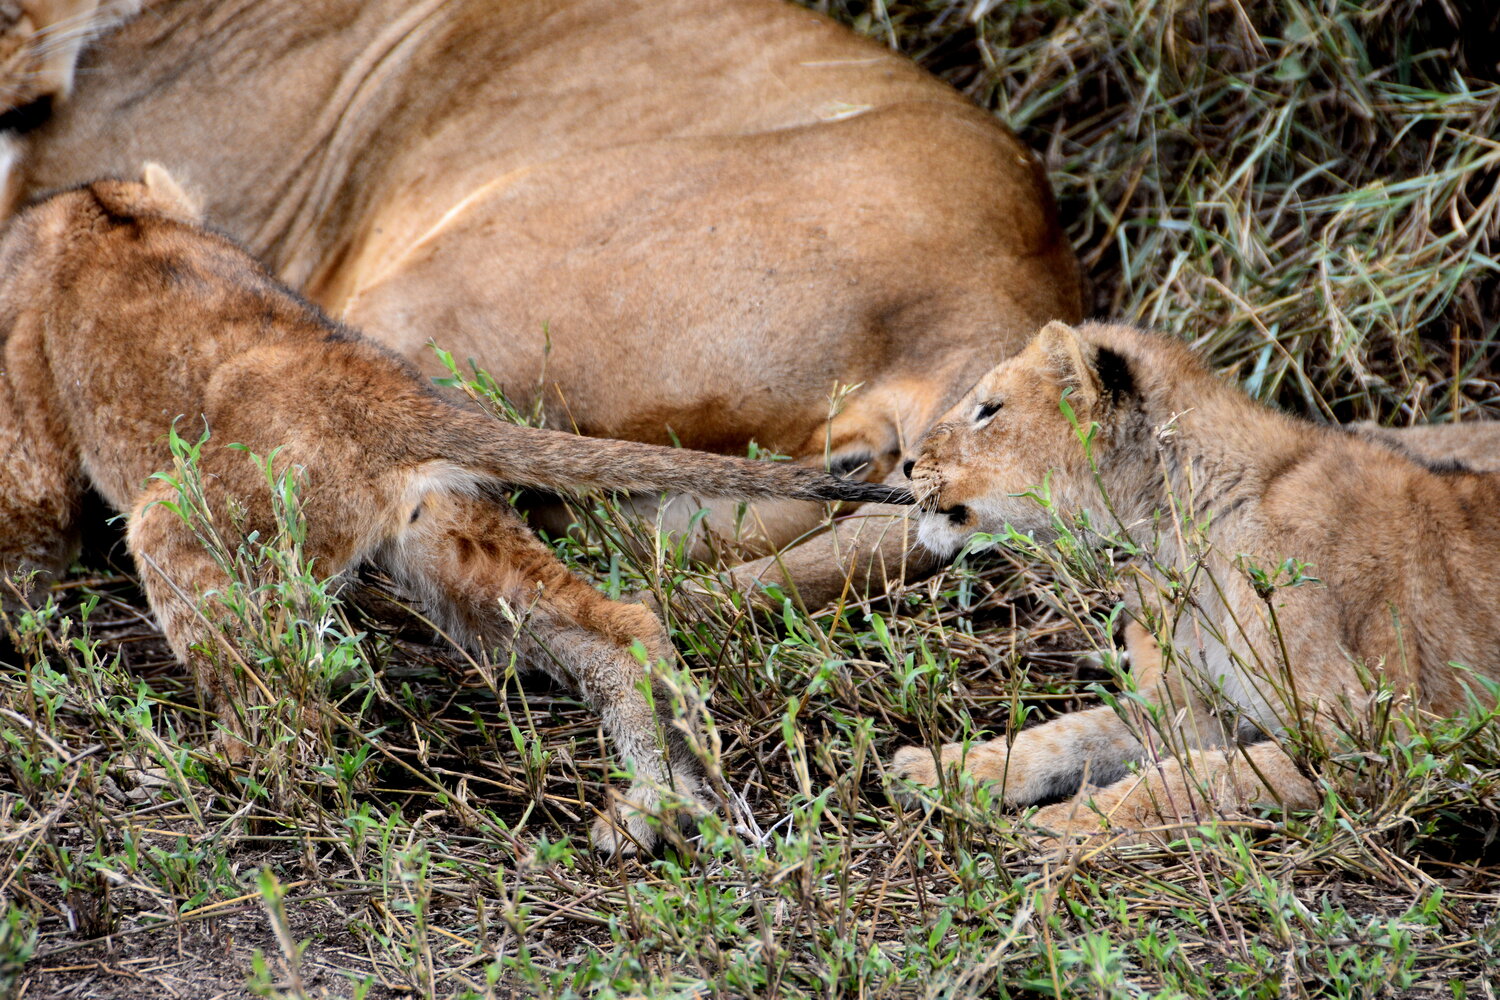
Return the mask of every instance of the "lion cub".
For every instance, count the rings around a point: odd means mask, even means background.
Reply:
[[[0,572],[35,571],[40,585],[64,568],[74,550],[81,495],[91,486],[128,519],[128,541],[150,603],[175,653],[190,665],[229,729],[239,732],[226,678],[203,651],[216,642],[214,597],[226,581],[213,558],[167,505],[176,491],[152,475],[172,467],[165,434],[173,421],[212,432],[201,453],[202,482],[213,510],[239,505],[248,532],[273,529],[271,493],[264,476],[233,444],[302,468],[307,557],[329,577],[367,561],[377,563],[417,593],[444,628],[481,649],[513,645],[527,663],[557,674],[598,710],[611,740],[640,778],[627,800],[646,809],[670,783],[687,796],[700,792],[698,766],[659,696],[654,711],[643,690],[644,671],[630,650],[639,639],[653,658],[672,654],[665,628],[643,606],[612,602],[566,570],[508,506],[487,498],[482,484],[644,491],[668,490],[711,496],[910,502],[904,491],[835,479],[815,470],[507,425],[445,400],[412,367],[302,302],[234,243],[199,227],[193,207],[162,169],[148,166],[144,184],[106,180],[57,195],[18,216],[0,242]],[[621,809],[622,831],[601,813],[596,842],[608,850],[653,838],[635,808]],[[501,612],[506,601],[528,616],[518,635]]]
[[[1037,824],[1066,835],[1111,827],[1134,829],[1195,819],[1208,810],[1272,801],[1300,809],[1317,805],[1317,789],[1275,740],[1293,722],[1333,729],[1368,700],[1363,670],[1387,682],[1425,711],[1451,715],[1462,709],[1474,676],[1500,681],[1500,480],[1457,461],[1434,461],[1375,431],[1314,425],[1268,409],[1212,375],[1184,345],[1164,337],[1117,326],[1052,323],[1019,355],[993,369],[926,437],[908,473],[925,510],[918,537],[932,549],[950,553],[976,532],[999,532],[1005,524],[1044,537],[1052,524],[1034,490],[1045,481],[1058,511],[1088,510],[1093,521],[1151,551],[1127,586],[1127,641],[1142,702],[1161,708],[1157,728],[1130,698],[1124,717],[1107,707],[1074,713],[982,745],[899,749],[894,772],[917,783],[935,784],[938,761],[1001,783],[1005,802],[1020,806],[1072,792],[1088,779],[1077,800],[1043,808]],[[1176,525],[1190,520],[1206,535],[1207,555],[1192,552]],[[1090,456],[1059,403],[1065,391],[1080,430],[1096,424]],[[1310,580],[1291,585],[1283,567],[1288,559],[1301,561]],[[1143,627],[1170,627],[1173,643],[1158,650]]]

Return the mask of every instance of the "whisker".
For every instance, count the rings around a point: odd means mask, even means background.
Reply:
[[[935,499],[940,491],[937,484],[913,483],[909,490],[915,498],[915,504],[919,509],[930,511],[936,511]]]
[[[134,13],[133,5],[102,5],[89,12],[72,15],[39,29],[29,41],[28,46],[32,54],[39,56],[47,55],[80,39],[89,39],[105,31]]]

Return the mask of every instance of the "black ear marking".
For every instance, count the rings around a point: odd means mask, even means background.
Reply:
[[[1135,395],[1137,390],[1132,370],[1127,359],[1116,351],[1106,347],[1099,347],[1094,365],[1102,393],[1116,401]]]

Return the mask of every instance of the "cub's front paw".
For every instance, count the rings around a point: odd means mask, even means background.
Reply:
[[[1038,838],[1038,847],[1044,851],[1060,852],[1066,849],[1123,847],[1151,840],[1163,842],[1160,816],[1149,815],[1109,789],[1096,789],[1079,794],[1067,801],[1056,803],[1038,810],[1030,819],[1030,824],[1051,835]]]
[[[1105,832],[1105,820],[1085,802],[1074,799],[1047,806],[1037,811],[1030,819],[1030,824],[1054,835],[1055,841],[1045,841],[1049,846],[1058,843],[1092,838]]]
[[[664,798],[657,787],[647,782],[637,783],[624,793],[611,789],[608,804],[591,827],[591,843],[595,852],[601,855],[631,857],[643,853],[652,853],[661,845],[663,828],[691,829],[700,817],[714,808],[701,780],[695,776],[679,775],[673,787]]]
[[[642,852],[650,853],[658,845],[659,837],[642,811],[624,803],[612,803],[610,808],[596,819],[590,831],[591,846],[596,853],[608,857],[612,856],[633,857]]]
[[[938,784],[938,774],[932,750],[923,747],[907,746],[897,750],[891,760],[890,770],[896,777],[915,784],[934,786]]]
[[[896,800],[905,805],[920,804],[924,797],[911,786],[937,787],[940,782],[939,768],[953,780],[962,772],[971,771],[975,760],[976,745],[950,742],[939,749],[936,763],[932,748],[909,746],[898,749],[891,759],[890,771],[901,782],[892,786],[892,793]]]

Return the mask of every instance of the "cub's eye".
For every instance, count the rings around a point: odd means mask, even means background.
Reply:
[[[976,423],[980,423],[986,421],[995,415],[1002,407],[1002,402],[998,400],[992,400],[980,404],[977,409],[974,418]]]

